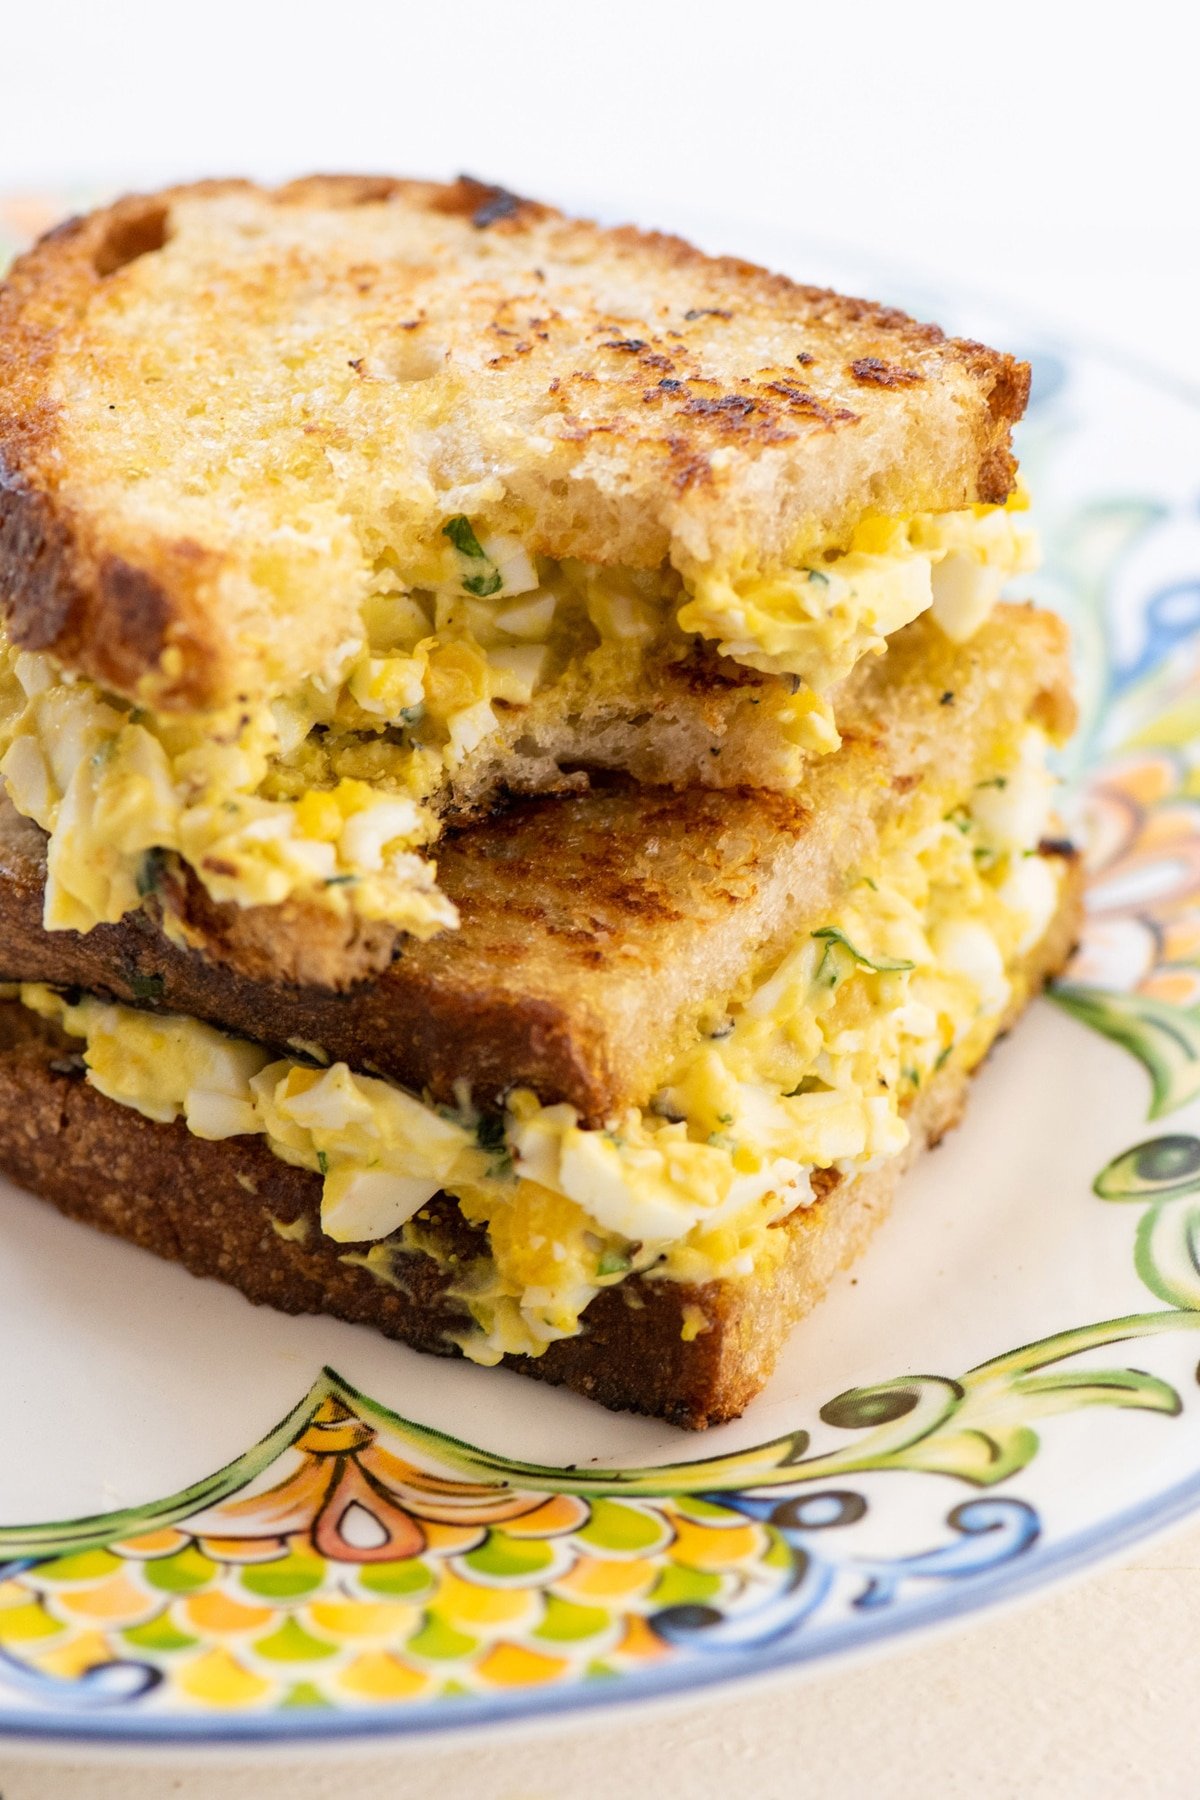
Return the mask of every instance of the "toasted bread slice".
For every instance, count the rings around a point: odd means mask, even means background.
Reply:
[[[520,804],[504,816],[446,839],[440,861],[441,880],[462,914],[458,932],[408,947],[380,979],[340,996],[276,983],[268,938],[249,977],[170,942],[145,913],[80,934],[42,929],[42,834],[7,808],[0,812],[0,976],[96,991],[205,1019],[278,1048],[316,1043],[331,1055],[449,1103],[464,1080],[481,1104],[519,1084],[548,1100],[567,1100],[592,1124],[648,1097],[678,1044],[711,1009],[835,902],[855,872],[870,865],[881,833],[901,805],[914,824],[937,816],[993,768],[1027,719],[1061,739],[1073,722],[1065,627],[1054,615],[1004,605],[970,645],[955,648],[927,621],[907,628],[887,657],[861,669],[842,752],[819,763],[795,798],[740,792],[672,792],[617,787]],[[257,920],[269,929],[268,908],[207,914],[196,896],[192,924],[218,958],[231,955],[220,934]],[[244,939],[229,960],[251,961]]]
[[[182,1122],[162,1126],[108,1100],[83,1081],[78,1045],[15,1002],[0,1004],[0,1169],[68,1215],[242,1290],[250,1299],[290,1313],[323,1312],[376,1328],[421,1350],[454,1355],[464,1320],[461,1305],[450,1293],[449,1257],[469,1260],[481,1240],[447,1199],[429,1208],[441,1255],[424,1254],[397,1240],[393,1264],[370,1262],[375,1245],[336,1244],[320,1231],[321,1178],[277,1160],[258,1137],[236,1137],[213,1143],[191,1136]],[[961,1116],[969,1077],[953,1063],[938,1072],[909,1110],[910,1144],[904,1155],[852,1179],[825,1176],[817,1201],[781,1221],[787,1248],[769,1269],[697,1285],[636,1275],[597,1294],[587,1309],[583,1334],[551,1342],[540,1357],[508,1356],[506,1366],[586,1395],[606,1406],[652,1414],[693,1429],[738,1416],[766,1382],[789,1331],[820,1299],[834,1275],[856,1257],[889,1209],[903,1169],[923,1146],[935,1143]],[[1011,1025],[1027,999],[1067,958],[1078,926],[1079,870],[1063,889],[1058,915],[1025,960],[1003,1028]]]
[[[790,556],[799,544],[839,542],[867,508],[895,515],[1004,501],[1014,480],[1009,433],[1027,398],[1026,365],[876,305],[797,284],[739,261],[708,258],[674,238],[586,224],[465,178],[451,185],[348,177],[308,179],[271,192],[242,182],[212,182],[124,200],[58,227],[16,263],[0,298],[0,582],[15,641],[156,707],[213,708],[305,681],[355,631],[368,578],[384,554],[406,564],[460,512],[517,535],[532,554],[635,569]]]

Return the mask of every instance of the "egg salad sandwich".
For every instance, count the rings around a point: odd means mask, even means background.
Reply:
[[[1052,616],[1002,602],[965,645],[952,642],[931,616],[913,621],[845,678],[838,703],[839,750],[811,761],[790,791],[649,787],[617,775],[574,793],[514,800],[505,812],[443,835],[438,884],[459,920],[456,931],[410,939],[385,973],[344,993],[261,980],[195,951],[135,907],[83,929],[44,924],[54,838],[7,804],[0,824],[0,1168],[65,1212],[289,1312],[321,1311],[370,1325],[421,1349],[509,1367],[692,1428],[736,1416],[766,1381],[786,1335],[883,1217],[902,1169],[958,1119],[970,1075],[1072,946],[1079,900],[1075,860],[1056,832],[1047,751],[1072,728],[1065,628]]]
[[[445,839],[510,796],[579,796],[538,830],[587,833],[606,808],[668,803],[583,795],[609,774],[671,791],[718,790],[764,824],[805,806],[818,763],[838,754],[863,669],[917,619],[937,621],[919,644],[970,643],[1031,548],[1009,442],[1027,395],[1027,366],[902,315],[632,229],[603,229],[465,178],[449,185],[338,176],[273,189],[216,181],[125,200],[59,226],[17,262],[0,294],[0,775],[9,803],[45,835],[44,928],[140,942],[141,919],[246,979],[336,991],[380,973],[402,946],[414,980],[473,963],[464,855]],[[701,792],[677,803],[705,818],[725,813]],[[580,1013],[562,1028],[575,1056],[590,1027]],[[519,975],[527,1017],[535,1011],[534,961]],[[833,939],[821,949],[827,974],[851,955]],[[541,905],[529,878],[520,904]]]

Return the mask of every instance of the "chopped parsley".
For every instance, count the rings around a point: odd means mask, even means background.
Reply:
[[[810,583],[815,582],[827,587],[829,584],[829,576],[825,572],[818,569],[810,568],[806,570],[807,579]]]
[[[513,1173],[513,1155],[506,1138],[505,1122],[502,1115],[491,1114],[481,1116],[475,1126],[475,1139],[480,1148],[492,1158],[487,1171],[488,1178],[504,1179]]]
[[[328,1157],[324,1151],[318,1150],[317,1155],[318,1168],[323,1177],[328,1174]]]
[[[464,577],[461,584],[464,590],[476,597],[489,597],[499,592],[503,586],[503,577],[480,543],[469,519],[464,515],[456,515],[447,521],[441,530],[460,554],[470,560],[484,563],[487,567],[480,573]]]
[[[355,884],[360,878],[356,875],[348,873],[334,876],[325,879],[324,883],[325,887],[335,887]]]
[[[447,521],[442,529],[443,535],[447,537],[458,551],[469,558],[480,560],[487,560],[486,555],[466,515],[456,515]]]
[[[484,1114],[478,1121],[475,1127],[476,1142],[481,1149],[490,1152],[502,1151],[506,1145],[504,1117],[497,1114]]]
[[[597,1265],[597,1276],[602,1277],[627,1273],[631,1266],[631,1257],[612,1249],[606,1249],[600,1255]]]
[[[486,574],[465,578],[462,583],[462,589],[476,597],[489,597],[499,592],[503,585],[503,579],[498,569],[493,564]]]
[[[135,879],[137,890],[140,897],[145,898],[157,890],[163,875],[165,860],[165,852],[160,848],[155,847],[144,852],[138,867]]]
[[[983,789],[994,788],[1000,790],[1004,790],[1008,784],[1007,778],[1003,776],[998,776],[976,783],[976,789]]]

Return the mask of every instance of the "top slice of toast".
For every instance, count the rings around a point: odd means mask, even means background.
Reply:
[[[58,227],[16,263],[0,295],[0,592],[14,638],[115,690],[165,708],[207,708],[292,687],[325,665],[358,628],[363,595],[383,560],[403,572],[456,514],[471,515],[540,555],[641,569],[787,557],[807,543],[837,543],[864,512],[940,511],[1006,499],[1014,479],[1009,434],[1028,393],[1026,365],[880,306],[797,284],[744,262],[708,257],[675,238],[585,223],[465,178],[447,186],[375,178],[315,177],[271,192],[244,182],[211,182],[128,199]]]

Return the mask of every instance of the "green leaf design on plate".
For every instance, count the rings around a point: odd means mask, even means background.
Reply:
[[[1153,1086],[1149,1117],[1155,1119],[1175,1110],[1200,1095],[1200,1008],[1185,1009],[1136,993],[1116,993],[1067,982],[1047,989],[1049,997],[1066,1011],[1135,1055],[1147,1069]]]
[[[1200,1192],[1200,1138],[1185,1134],[1168,1134],[1138,1144],[1110,1161],[1095,1179],[1092,1190],[1101,1198],[1110,1201],[1143,1203]]]
[[[304,1627],[296,1617],[288,1616],[276,1630],[254,1642],[255,1655],[271,1661],[286,1661],[304,1663],[326,1658],[337,1653],[337,1645],[317,1637]]]
[[[1135,1246],[1135,1265],[1140,1278],[1151,1291],[1169,1304],[1184,1309],[1200,1309],[1200,1204],[1179,1205],[1164,1202],[1151,1207],[1139,1225]]]
[[[186,1594],[198,1591],[213,1582],[221,1572],[220,1567],[193,1544],[189,1544],[174,1554],[148,1561],[145,1568],[145,1580],[150,1586],[171,1594]]]
[[[554,1559],[553,1549],[545,1542],[516,1539],[494,1528],[480,1546],[466,1554],[463,1561],[473,1571],[491,1577],[522,1582],[550,1567]]]

